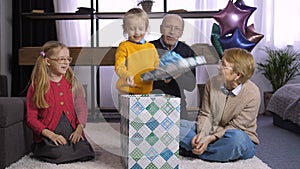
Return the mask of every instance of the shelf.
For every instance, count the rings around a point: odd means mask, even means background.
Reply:
[[[47,19],[62,20],[71,19],[69,20],[76,19],[92,19],[90,18],[99,19],[122,19],[125,13],[123,12],[117,12],[109,13],[104,12],[102,13],[85,14],[73,13],[23,13],[22,16],[23,16],[30,19]],[[210,18],[219,11],[191,11],[189,12],[167,12],[170,13],[174,13],[179,15],[183,17],[184,18]],[[149,18],[156,18],[161,19],[167,13],[161,12],[150,12],[152,13],[148,13]]]
[[[63,20],[70,20],[75,19],[73,20],[80,19],[91,19],[91,14],[86,14],[70,13],[24,13],[21,15],[29,19],[46,19]]]
[[[177,14],[184,18],[212,18],[212,15],[215,14],[220,11],[192,11],[188,12],[168,12],[169,14],[172,13]],[[96,18],[101,19],[119,19],[123,18],[124,13],[123,12],[120,12],[116,13],[95,13]],[[148,13],[149,18],[159,18],[159,19],[163,18],[164,15],[168,13],[160,12],[150,12],[152,13]]]
[[[116,47],[69,47],[70,51],[70,55],[73,59],[70,65],[73,66],[113,66],[115,62],[115,57]],[[22,66],[31,66],[35,64],[37,57],[38,57],[41,50],[41,47],[23,47],[19,49],[19,65]]]
[[[91,35],[93,35],[97,28],[98,24],[94,27],[94,20],[117,19],[122,19],[125,13],[126,12],[107,12],[85,13],[34,13],[21,13],[21,17],[18,16],[19,24],[18,28],[20,38],[14,43],[21,45],[15,50],[18,54],[18,65],[27,70],[26,67],[31,66],[32,67],[35,63],[36,59],[39,55],[41,47],[35,46],[24,47],[22,44],[22,34],[24,30],[27,34],[27,27],[31,31],[30,35],[34,33],[32,27],[36,26],[31,23],[36,22],[52,20],[90,20],[91,26]],[[99,110],[108,112],[109,111],[118,111],[113,108],[111,109],[102,107],[98,109],[98,105],[100,105],[100,94],[99,87],[100,83],[99,79],[95,80],[95,71],[94,66],[113,66],[115,61],[115,57],[116,47],[69,47],[70,51],[70,55],[73,57],[72,66],[91,66],[91,91],[90,95],[91,101],[91,110],[93,117]],[[212,18],[212,16],[221,11],[194,11],[182,12],[176,11],[166,12],[166,0],[164,0],[164,12],[154,12],[148,13],[149,19],[162,19],[166,14],[171,13],[177,14],[186,19],[195,19],[200,18],[204,19],[208,18]],[[31,45],[34,39],[29,36],[25,36],[29,41]],[[215,59],[209,60],[211,58],[208,58],[207,62],[215,62]],[[198,51],[205,52],[205,50],[199,47]],[[96,92],[97,94],[97,99],[99,99],[99,104],[98,102],[96,106]],[[20,13],[22,10],[22,4],[20,0]],[[22,74],[26,74],[26,72],[19,75],[22,79]],[[15,85],[19,88],[23,85]],[[114,112],[110,112],[106,114],[109,115]],[[29,80],[23,77],[24,81]],[[93,2],[92,4],[91,8],[93,8]],[[95,85],[97,85],[97,90],[95,86]],[[24,26],[28,26],[24,28]]]

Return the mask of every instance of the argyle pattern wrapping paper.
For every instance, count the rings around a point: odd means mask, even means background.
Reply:
[[[133,169],[175,169],[179,168],[179,142],[180,120],[180,98],[164,95],[121,95],[120,100],[121,126],[121,133],[122,163],[124,168]]]

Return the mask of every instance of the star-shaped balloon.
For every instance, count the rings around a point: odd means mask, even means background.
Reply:
[[[246,36],[245,34],[246,39],[250,41],[255,43],[255,46],[254,46],[249,50],[252,50],[260,40],[265,36],[262,34],[260,34],[255,31],[254,24],[252,24],[246,28]]]
[[[246,28],[246,36],[245,36],[249,41],[257,43],[265,36],[262,34],[260,34],[255,31],[254,24],[252,24]]]
[[[235,29],[234,33],[231,36],[227,36],[219,38],[220,43],[221,42],[223,49],[224,50],[235,47],[244,49],[250,52],[254,47],[257,44],[255,43],[250,41],[246,39],[246,38],[241,32],[239,29]]]
[[[243,0],[237,0],[234,4],[235,6],[243,10],[247,10],[251,11],[249,18],[250,16],[251,16],[253,12],[258,8],[254,7],[251,7],[246,5]],[[247,26],[247,24],[249,17],[246,21],[245,26],[246,28]]]
[[[246,5],[243,0],[237,0],[234,4],[235,6],[243,10],[250,10],[251,11],[251,15],[257,8],[255,7],[251,7]]]
[[[219,40],[220,36],[220,28],[218,24],[214,23],[213,24],[211,34],[211,42],[214,47],[219,55],[219,57],[220,59],[223,55],[223,49],[221,44]]]
[[[245,27],[247,20],[249,17],[251,13],[251,11],[249,10],[242,10],[234,5],[233,1],[231,0],[229,0],[229,1],[226,7],[221,11],[217,13],[212,16],[219,24],[221,29],[221,33],[220,36],[222,37],[227,34],[230,33],[232,33],[236,30],[234,29],[239,29],[243,35],[244,33],[245,35]]]

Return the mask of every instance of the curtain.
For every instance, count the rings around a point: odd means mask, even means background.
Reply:
[[[64,43],[68,46],[90,46],[91,36],[92,38],[91,31],[91,20],[87,19],[88,20],[57,20],[56,23],[57,32],[58,40]],[[86,0],[86,1],[75,0],[69,1],[71,0],[53,0],[54,8],[56,13],[68,13],[66,12],[74,13],[77,9],[79,7],[90,7],[90,1]]]
[[[260,49],[261,47],[266,46],[280,48],[290,45],[297,49],[300,49],[300,33],[299,29],[300,23],[297,19],[297,16],[300,16],[300,1],[290,0],[281,1],[269,0],[244,0],[244,3],[248,6],[257,7],[256,11],[251,15],[248,21],[248,25],[253,23],[255,27],[255,31],[265,36],[256,46],[252,52],[257,63],[264,60],[264,53]],[[90,21],[70,21],[57,21],[57,29],[58,39],[67,44],[73,46],[90,46],[90,41],[91,37],[90,32]],[[212,18],[207,19],[186,19],[185,30],[181,40],[190,45],[197,43],[207,43],[211,45],[210,38],[212,24],[217,22]],[[167,1],[167,10],[181,9],[185,9],[189,11],[210,11],[221,10],[225,8],[228,2],[227,0],[189,0],[182,4],[182,0],[174,0],[170,1]],[[101,21],[100,28],[108,29],[115,33],[106,33],[103,35],[99,35],[101,43],[109,42],[109,44],[117,45],[120,39],[123,39],[122,35],[121,22],[105,20],[106,22]],[[136,7],[137,0],[119,0],[117,4],[119,6],[111,5],[111,1],[98,0],[100,12],[107,12],[111,11],[116,12],[124,12],[133,7]],[[77,10],[77,7],[81,6],[90,7],[89,1],[77,0],[54,0],[54,4],[56,12],[73,12]],[[197,69],[197,83],[205,83],[207,79],[217,73],[216,66],[210,65],[211,66],[199,67]],[[263,91],[271,90],[271,86],[267,80],[260,74],[255,74],[252,79],[260,88]],[[187,98],[189,106],[197,106],[198,102],[193,98],[197,91],[191,93],[187,93],[188,97]],[[150,30],[156,30],[150,33],[159,35],[159,28],[160,21],[154,23],[150,22]],[[154,5],[152,11],[156,12],[163,11],[162,0],[157,0]]]
[[[91,19],[83,19],[81,20],[56,20],[57,37],[58,41],[63,43],[70,47],[91,47],[91,40],[93,36],[91,33]],[[53,0],[54,8],[56,13],[74,13],[78,7],[90,7],[90,1],[88,0]],[[84,66],[73,66],[74,72],[82,84],[87,86],[87,97],[88,107],[91,108],[91,91],[91,83],[92,69],[95,71],[95,67]]]

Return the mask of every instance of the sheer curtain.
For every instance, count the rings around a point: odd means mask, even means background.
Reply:
[[[287,45],[291,45],[300,50],[300,33],[299,29],[300,25],[300,22],[298,22],[297,17],[300,16],[300,1],[291,0],[281,1],[269,0],[265,1],[257,0],[244,0],[245,4],[248,6],[256,7],[257,9],[250,17],[248,21],[248,25],[254,23],[256,31],[266,36],[259,42],[258,46],[263,46],[267,45],[271,47],[284,47]],[[209,0],[199,0],[195,2],[196,10],[215,10],[224,9],[229,1]],[[204,19],[202,20],[195,20],[195,26],[205,35],[210,36],[210,34],[212,23],[217,22],[213,19]],[[210,38],[204,37],[206,38],[199,37],[195,37],[195,42],[202,42]],[[178,0],[172,0],[175,1],[180,1]]]
[[[300,22],[297,21],[297,16],[300,16],[300,2],[292,0],[282,1],[268,0],[264,1],[258,0],[244,0],[245,4],[248,6],[256,7],[257,9],[250,17],[248,21],[248,25],[253,23],[255,27],[256,32],[264,35],[264,37],[256,46],[252,52],[257,63],[265,60],[266,56],[264,52],[260,50],[261,47],[266,46],[277,48],[281,48],[291,44],[295,49],[300,50],[300,32],[299,30]],[[197,30],[201,30],[199,35],[194,37],[194,43],[198,42],[202,42],[211,44],[209,37],[211,33],[212,24],[217,22],[213,19],[202,19],[195,21],[195,26]],[[213,10],[224,9],[229,1],[209,0],[201,0],[195,2],[196,10]],[[270,83],[264,77],[260,72],[256,72],[252,79],[260,88],[261,92],[268,91],[272,90]],[[204,71],[209,71],[211,69],[207,66],[203,71],[203,67],[198,67],[197,73],[197,78],[200,79],[202,78],[199,78],[208,74]],[[299,78],[291,82],[294,83],[300,82]],[[198,83],[201,83],[206,80],[201,79],[202,81]],[[261,112],[264,110],[261,108]],[[265,105],[260,105],[263,107]]]
[[[88,18],[87,20],[56,20],[56,24],[58,40],[63,43],[70,47],[90,47],[92,35],[91,34],[91,22]],[[90,7],[90,1],[88,0],[53,0],[54,8],[56,13],[74,13],[77,9],[77,7]],[[88,106],[91,107],[91,99],[90,95],[91,87],[91,67],[85,66],[74,66],[73,69],[77,77],[78,77],[82,84],[87,86],[87,90],[88,92],[87,96]]]
[[[58,40],[64,43],[69,46],[90,46],[91,35],[90,20],[57,20],[56,23],[57,28]],[[53,0],[55,12],[60,13],[72,13],[76,11],[78,6],[79,7],[87,7],[91,6],[89,1],[75,0],[69,1],[71,0]]]
[[[254,24],[256,32],[263,34],[264,38],[258,43],[252,52],[255,58],[256,62],[262,62],[265,58],[265,54],[259,49],[263,46],[275,47],[280,48],[290,44],[296,49],[300,49],[300,30],[299,32],[300,23],[297,19],[297,16],[300,16],[300,1],[290,0],[281,1],[277,0],[244,0],[244,3],[248,6],[256,7],[257,9],[251,16],[248,21],[248,25]],[[57,21],[58,39],[70,46],[90,46],[90,20],[73,20],[71,21]],[[210,38],[212,24],[217,22],[212,18],[205,19],[186,19],[185,30],[181,40],[190,45],[197,43],[207,43],[211,45]],[[189,0],[182,4],[182,0],[167,1],[167,10],[181,9],[185,9],[189,11],[207,11],[224,9],[229,1],[211,0]],[[117,46],[120,40],[125,38],[122,36],[121,21],[109,20],[101,21],[100,29],[108,30],[112,33],[104,33],[101,37],[101,42],[107,42],[111,45]],[[115,2],[99,0],[99,11],[104,12],[124,12],[133,7],[136,7],[137,0],[117,0],[117,7]],[[90,7],[90,1],[86,0],[53,0],[56,12],[75,12],[79,6],[86,7]],[[216,73],[216,67],[213,66],[197,67],[197,79],[198,83],[204,83],[206,79]],[[271,86],[267,80],[260,74],[256,73],[252,79],[260,88],[262,92],[264,91],[271,90]],[[154,22],[150,21],[150,30],[159,37],[159,28],[160,20]],[[156,0],[153,9],[154,12],[163,11],[163,0]],[[196,94],[195,90],[188,99],[189,106],[196,106],[198,102],[191,98]],[[89,72],[77,71],[79,75],[87,84],[91,81],[84,79]]]

